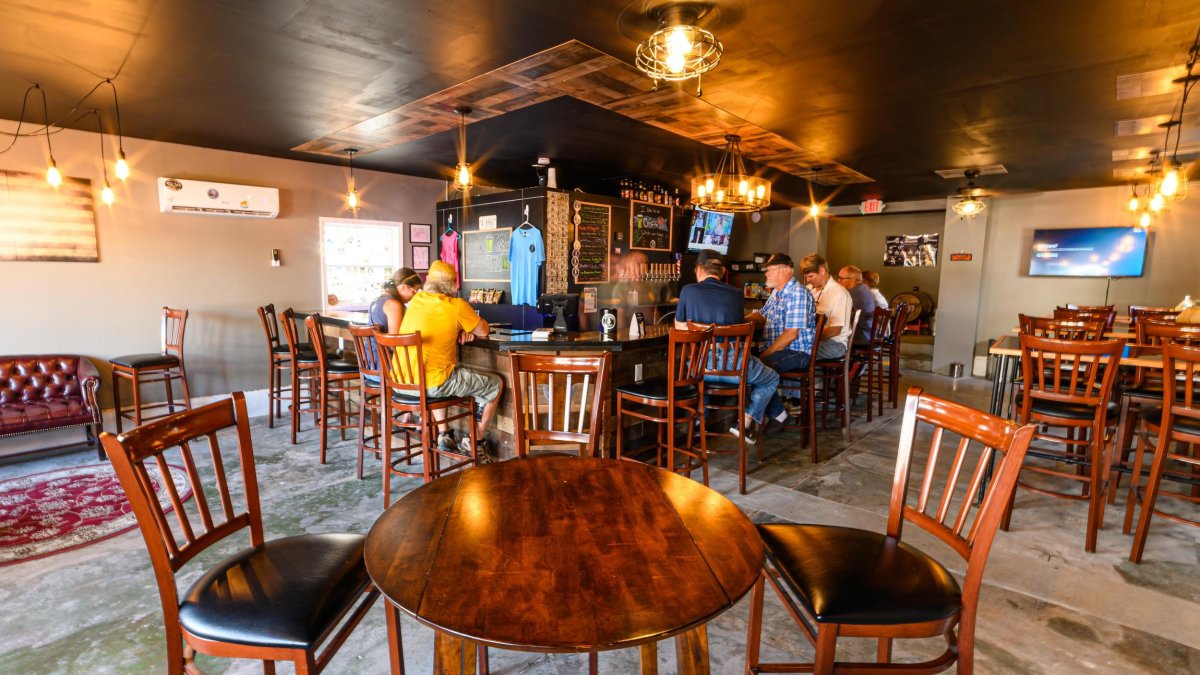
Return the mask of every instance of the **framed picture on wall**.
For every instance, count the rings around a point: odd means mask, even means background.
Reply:
[[[423,271],[428,270],[430,262],[430,246],[425,246],[417,245],[412,247],[412,266],[415,271]]]
[[[411,223],[410,226],[410,243],[431,243],[432,225],[428,224]]]

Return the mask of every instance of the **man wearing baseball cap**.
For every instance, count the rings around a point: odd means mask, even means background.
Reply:
[[[488,323],[464,300],[455,296],[457,289],[457,275],[452,265],[439,260],[431,264],[423,287],[410,301],[400,327],[400,333],[421,332],[423,363],[417,362],[415,351],[410,356],[413,368],[423,368],[426,380],[427,394],[432,397],[450,397],[473,396],[478,409],[482,410],[478,428],[481,432],[488,427],[496,412],[503,383],[496,375],[479,372],[458,364],[458,345],[475,337],[486,337],[489,332]],[[470,448],[469,436],[456,445],[448,426],[442,425],[437,441],[440,447],[458,447],[465,452],[474,451],[476,459],[486,459],[488,455],[486,442],[480,438],[475,449]]]
[[[762,267],[766,280],[766,285],[773,290],[760,313],[750,315],[751,320],[764,325],[764,348],[759,355],[765,364],[778,372],[786,372],[802,370],[808,367],[816,330],[815,305],[811,293],[795,279],[794,263],[787,254],[777,253],[769,257]]]

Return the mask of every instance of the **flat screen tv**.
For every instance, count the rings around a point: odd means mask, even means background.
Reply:
[[[734,217],[732,213],[724,213],[714,212],[696,209],[689,234],[688,251],[713,250],[723,255],[728,254],[729,240],[733,224]]]
[[[1143,275],[1147,248],[1147,232],[1135,227],[1099,227],[1093,228],[1050,229],[1035,230],[1030,260],[1029,275],[1034,276],[1095,277],[1139,277]]]

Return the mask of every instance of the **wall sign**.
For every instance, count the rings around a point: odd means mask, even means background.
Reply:
[[[879,199],[868,199],[860,203],[860,214],[866,215],[877,214],[882,212],[886,205]]]
[[[463,281],[483,281],[510,282],[511,278],[508,255],[512,228],[501,228],[503,229],[467,231],[462,233],[463,259]]]
[[[973,260],[973,253],[958,252],[960,253],[950,253],[950,260],[954,262],[969,262]]]
[[[498,217],[495,213],[491,215],[478,216],[478,230],[493,230],[497,228]]]
[[[673,208],[669,205],[633,200],[630,203],[630,249],[635,250],[670,251],[672,242]]]
[[[610,236],[611,230],[611,207],[606,205],[576,201],[573,204],[574,213],[572,217],[575,228],[575,239],[571,256],[571,270],[576,283],[600,283],[608,281]]]

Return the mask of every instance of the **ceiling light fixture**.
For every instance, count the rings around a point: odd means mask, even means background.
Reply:
[[[345,148],[344,151],[348,157],[349,173],[349,188],[347,193],[346,204],[347,208],[356,212],[360,205],[359,197],[357,193],[356,184],[353,171],[353,158],[358,151],[358,148]]]
[[[961,198],[952,207],[953,211],[961,218],[965,217],[970,220],[986,209],[986,203],[976,197],[977,187],[974,180],[979,174],[979,169],[969,169],[963,172],[968,184],[957,191]]]
[[[636,51],[636,64],[639,69],[654,80],[656,88],[661,81],[682,81],[697,77],[697,96],[702,95],[701,75],[718,66],[724,47],[711,32],[694,24],[707,12],[707,6],[697,3],[681,3],[651,10],[651,16],[658,20],[659,28],[646,40],[639,45]]]
[[[104,81],[111,86],[113,97],[115,117],[117,126],[118,144],[118,153],[114,171],[118,178],[124,181],[130,176],[130,170],[123,147],[123,135],[120,118],[119,103],[115,84],[111,78]]]
[[[458,162],[455,169],[454,180],[455,189],[468,193],[473,184],[473,178],[470,166],[466,161],[467,150],[466,145],[466,126],[465,117],[473,111],[470,107],[460,106],[453,111],[460,116],[458,143]]]
[[[767,180],[747,173],[740,149],[740,136],[731,134],[725,136],[726,146],[716,172],[701,175],[692,179],[692,196],[689,203],[698,208],[712,211],[729,212],[745,212],[758,211],[770,205],[771,185]]]
[[[112,205],[115,199],[113,191],[108,180],[106,161],[106,156],[104,142],[104,133],[101,115],[98,109],[92,109],[91,113],[95,115],[98,127],[100,142],[102,171],[103,173],[103,186],[101,194],[101,199],[104,204],[108,205]]]

